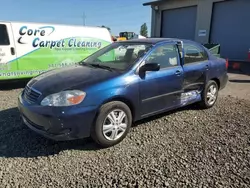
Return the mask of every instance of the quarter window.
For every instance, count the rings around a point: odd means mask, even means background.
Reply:
[[[178,65],[178,53],[177,46],[172,44],[167,44],[159,46],[157,48],[152,51],[150,55],[149,55],[145,61],[145,63],[156,63],[160,64],[160,68],[162,69],[164,68],[173,67]]]
[[[184,55],[185,64],[193,63],[198,62],[209,60],[208,59],[206,52],[201,48],[197,47],[193,45],[189,45],[185,46],[184,44],[184,50],[185,54],[184,52],[185,57]]]
[[[9,39],[9,38],[6,25],[4,24],[0,24],[0,45],[9,45],[10,44]]]

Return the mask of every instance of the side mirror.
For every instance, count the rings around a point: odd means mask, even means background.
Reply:
[[[159,71],[160,69],[160,64],[156,63],[147,63],[149,64],[145,64],[141,67],[140,68],[140,72],[143,71],[141,72],[152,71]]]

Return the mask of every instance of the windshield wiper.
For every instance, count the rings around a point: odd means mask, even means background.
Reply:
[[[79,63],[79,64],[84,66],[93,67],[102,67],[97,64],[94,64],[82,62]]]
[[[106,69],[112,71],[113,71],[113,68],[110,67],[105,65],[99,64],[91,64],[91,63],[88,65],[95,67]]]
[[[115,69],[108,66],[100,64],[94,63],[86,63],[82,61],[83,62],[79,62],[79,64],[85,66],[96,67],[106,69],[112,71]]]
[[[86,63],[82,61],[83,62],[79,62],[79,65],[88,66],[93,67],[93,65],[92,64]]]

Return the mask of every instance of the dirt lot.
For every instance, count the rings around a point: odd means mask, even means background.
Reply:
[[[216,106],[208,110],[200,110],[195,106],[190,106],[180,110],[168,113],[137,123],[123,142],[112,148],[99,150],[89,139],[83,140],[57,143],[41,137],[29,130],[20,120],[16,102],[17,96],[21,89],[14,89],[8,88],[0,92],[0,187],[249,187],[250,181],[250,105],[249,96],[250,86],[249,77],[229,74],[231,82],[221,94]]]

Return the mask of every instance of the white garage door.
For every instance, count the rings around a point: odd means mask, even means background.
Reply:
[[[210,40],[211,43],[217,43],[221,44],[221,57],[228,58],[234,60],[247,60],[247,53],[250,47],[250,0],[231,0],[233,1],[222,2],[214,4],[213,11]]]
[[[191,6],[193,7],[189,7],[174,9],[167,10],[162,12],[162,24],[161,37],[173,38],[177,38],[188,39],[194,40],[195,34],[196,20],[197,10],[197,6]]]

